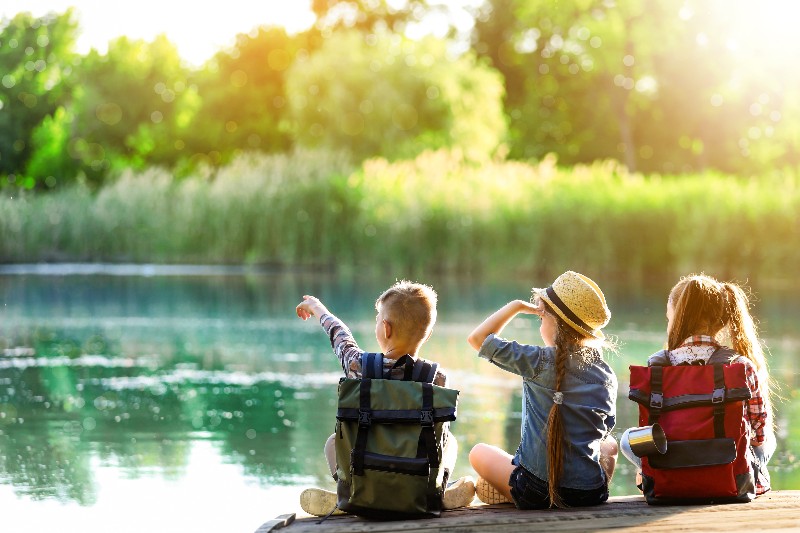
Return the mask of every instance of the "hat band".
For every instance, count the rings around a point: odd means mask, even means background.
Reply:
[[[560,299],[551,286],[546,289],[546,293],[552,303],[569,319],[576,325],[585,330],[586,332],[591,334],[595,329],[589,326],[569,309],[569,307]]]

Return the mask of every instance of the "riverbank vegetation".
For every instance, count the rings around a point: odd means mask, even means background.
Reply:
[[[798,76],[788,65],[800,50],[790,6],[769,0],[758,8],[721,1],[626,0],[615,2],[572,0],[534,4],[526,0],[491,0],[468,2],[328,0],[311,5],[316,23],[294,34],[278,26],[253,26],[201,65],[188,65],[165,34],[148,41],[119,36],[104,49],[78,53],[79,17],[74,9],[38,17],[24,12],[0,21],[0,188],[48,191],[80,181],[96,188],[132,169],[141,173],[156,165],[183,177],[209,165],[218,169],[245,152],[285,153],[299,147],[349,150],[359,161],[368,158],[409,159],[426,150],[457,149],[476,159],[501,156],[523,161],[538,161],[552,152],[564,166],[616,158],[632,171],[693,174],[713,170],[736,175],[763,174],[764,169],[800,166]]]
[[[265,266],[387,270],[403,275],[429,271],[468,274],[557,272],[566,268],[638,277],[704,270],[727,277],[784,276],[800,257],[800,209],[800,176],[788,170],[745,179],[713,172],[677,176],[636,174],[612,160],[561,168],[552,155],[535,164],[501,160],[476,163],[456,151],[426,152],[413,159],[390,162],[379,158],[354,165],[344,153],[318,150],[281,155],[248,154],[221,168],[213,177],[198,174],[178,180],[162,169],[128,174],[96,191],[79,184],[46,194],[23,193],[16,198],[0,197],[0,258],[5,262],[74,261],[245,264]]]

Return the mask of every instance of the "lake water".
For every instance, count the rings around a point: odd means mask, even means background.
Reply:
[[[299,510],[298,495],[305,486],[334,487],[320,450],[334,423],[336,385],[342,371],[319,324],[297,320],[293,310],[303,294],[316,294],[349,325],[363,349],[375,350],[373,301],[395,278],[376,279],[314,274],[259,274],[230,269],[53,267],[0,269],[0,507],[3,511],[3,532],[43,531],[56,527],[61,531],[251,531],[276,515]],[[513,452],[519,440],[520,380],[478,359],[464,338],[485,316],[510,299],[529,297],[529,281],[482,282],[426,278],[439,292],[439,321],[422,355],[445,365],[454,387],[461,390],[458,419],[452,426],[461,448],[455,476],[471,474],[466,454],[479,441],[491,442]],[[797,362],[800,349],[800,287],[754,286],[759,298],[754,307],[771,354],[771,368],[786,401],[778,404],[779,451],[771,467],[774,488],[799,490],[800,408]],[[672,280],[632,289],[622,284],[604,287],[614,316],[608,330],[622,342],[619,354],[608,357],[621,380],[617,434],[637,421],[635,405],[627,399],[627,365],[642,362],[664,343],[664,301]],[[507,336],[527,343],[538,343],[537,321],[518,317],[505,332]],[[613,486],[613,494],[634,493],[630,467],[622,459]]]

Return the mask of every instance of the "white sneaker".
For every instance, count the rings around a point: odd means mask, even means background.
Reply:
[[[317,488],[310,488],[304,490],[300,495],[300,503],[302,510],[311,515],[323,517],[328,515],[337,505],[337,494],[333,492]],[[341,515],[346,513],[338,509],[332,515]]]
[[[481,477],[478,477],[476,484],[476,492],[479,499],[484,503],[489,504],[510,503],[512,502],[502,494],[494,487]]]
[[[475,495],[475,482],[471,476],[465,476],[451,483],[446,487],[443,498],[443,508],[447,510],[452,509],[469,506]]]

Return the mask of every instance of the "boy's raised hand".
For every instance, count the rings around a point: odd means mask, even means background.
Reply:
[[[301,303],[297,305],[296,310],[297,316],[303,320],[306,320],[312,316],[316,316],[318,318],[328,312],[327,308],[323,305],[321,301],[315,297],[308,295],[304,295]]]

